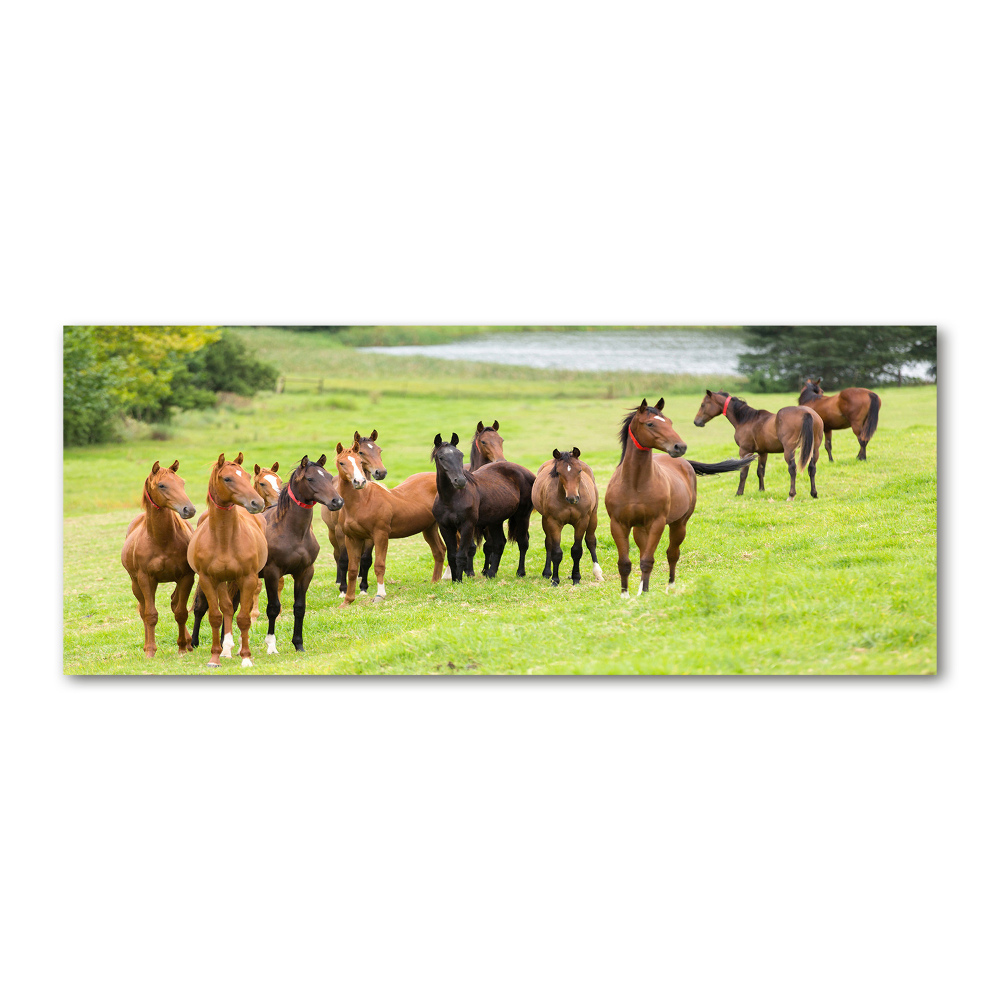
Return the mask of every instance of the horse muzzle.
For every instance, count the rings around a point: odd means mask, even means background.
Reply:
[[[579,504],[580,500],[579,495],[573,496],[569,496],[567,495],[566,499],[569,504],[575,505]]]
[[[372,470],[372,477],[374,480],[381,481],[385,479],[387,475],[387,470],[384,469],[380,470]]]
[[[464,476],[460,478],[453,478],[452,480],[453,486],[457,489],[465,489],[468,483]]]
[[[332,511],[338,511],[344,506],[344,502],[342,498],[338,496],[336,496],[327,501],[326,506]]]
[[[680,457],[686,452],[687,448],[686,444],[680,443],[672,445],[667,451],[667,454],[676,458]]]
[[[249,512],[253,513],[260,513],[265,507],[264,501],[258,498],[258,499],[245,503],[244,505]]]
[[[367,484],[367,480],[364,479],[360,480],[352,480],[352,484],[355,490],[360,490],[365,488]]]
[[[693,421],[695,426],[700,427],[704,427],[705,423],[704,419],[697,418]]]
[[[182,519],[189,519],[195,515],[196,509],[190,505],[186,505],[176,509],[176,511]]]

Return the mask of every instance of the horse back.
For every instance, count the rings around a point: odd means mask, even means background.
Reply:
[[[474,472],[466,472],[466,478],[477,490],[479,498],[478,524],[492,524],[512,516],[525,508],[530,511],[532,504],[532,490],[536,477],[529,470],[515,463],[505,461],[489,463]]]

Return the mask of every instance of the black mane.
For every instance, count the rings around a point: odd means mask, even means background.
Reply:
[[[551,478],[558,478],[558,465],[559,461],[564,461],[568,464],[572,462],[573,456],[571,452],[566,451],[559,454],[559,458],[554,460],[552,468],[549,474]]]
[[[638,407],[627,412],[624,418],[620,429],[619,438],[621,446],[621,454],[618,465],[624,460],[629,436],[629,426],[633,418],[638,411]],[[657,407],[651,406],[647,406],[647,412],[656,415],[662,416],[661,412]]]
[[[731,396],[728,412],[732,412],[737,425],[741,424],[757,416],[761,411],[753,409],[744,399],[737,397]]]
[[[275,521],[280,520],[292,506],[292,501],[288,494],[290,485],[298,470],[302,469],[301,465],[296,465],[286,482],[282,486],[276,506],[274,517]],[[306,468],[319,464],[311,461],[310,461]]]

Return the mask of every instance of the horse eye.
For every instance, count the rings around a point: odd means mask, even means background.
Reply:
[[[161,490],[165,490],[166,489],[166,485],[162,483],[158,484],[158,486]]]

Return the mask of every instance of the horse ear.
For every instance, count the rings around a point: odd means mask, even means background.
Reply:
[[[325,466],[326,460],[326,456],[324,452],[316,464],[322,467]]]
[[[439,432],[435,437],[434,442],[434,446],[439,447],[442,443],[442,438]]]
[[[823,377],[819,376],[815,379],[815,384],[817,384],[821,383]]]
[[[665,403],[664,397],[661,397],[657,404],[656,403],[656,408],[662,411],[664,407]]]
[[[492,425],[494,430],[499,430],[499,424],[498,420],[495,419],[493,425]]]
[[[304,469],[308,464],[308,456],[304,455],[300,462],[300,467]]]
[[[152,475],[159,471],[160,467],[158,460],[155,460],[150,473]]]
[[[342,443],[338,442],[336,446],[336,452],[338,455],[342,453],[344,449],[343,448]]]
[[[359,441],[360,439],[360,433],[356,430],[355,429],[354,435],[354,439],[353,439],[355,443]]]
[[[373,429],[373,430],[370,436],[370,440],[373,442],[377,440],[377,438],[378,434],[377,429]]]
[[[279,467],[279,462],[276,461],[271,467],[271,471],[276,472],[278,471]]]
[[[711,397],[712,395],[712,391],[708,389],[706,389],[706,397]]]
[[[573,457],[579,459],[581,453],[579,448],[574,446],[572,453]]]
[[[217,467],[220,468],[224,465],[225,462],[224,453],[220,453],[217,463]]]
[[[242,451],[238,455],[235,464],[238,465],[242,465],[244,457]]]
[[[175,459],[174,463],[169,467],[172,472],[176,473],[179,468],[179,460]]]
[[[360,437],[354,441],[354,442],[350,450],[354,452],[360,453]]]
[[[637,411],[641,413],[646,411],[647,407],[647,401],[644,397]]]
[[[560,458],[561,454],[561,453],[558,448],[554,448],[552,454],[554,459],[558,460]]]
[[[451,440],[451,445],[456,447],[459,442],[459,437],[457,433],[453,432]]]
[[[477,425],[477,429],[476,434],[481,433],[483,432],[485,428],[483,422],[480,420]]]
[[[259,475],[261,471],[261,468],[259,464],[255,463],[254,468],[255,475]]]

